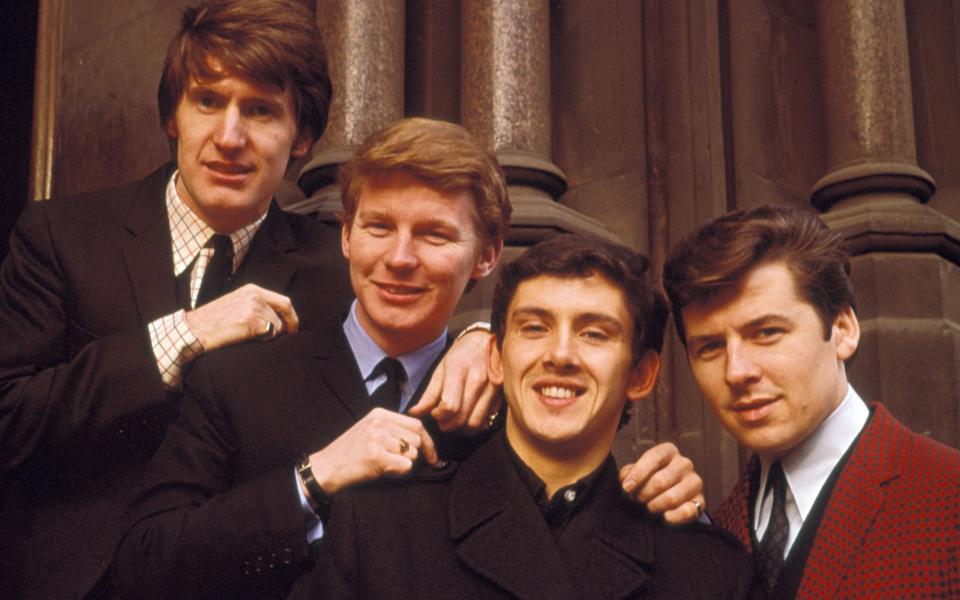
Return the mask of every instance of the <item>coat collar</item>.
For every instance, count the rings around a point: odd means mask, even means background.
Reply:
[[[649,520],[636,514],[643,509],[635,506],[621,494],[612,458],[606,465],[589,499],[557,539],[550,530],[507,455],[504,436],[501,432],[482,447],[460,467],[451,484],[449,524],[457,555],[466,566],[520,598],[620,598],[631,594],[645,583],[654,558],[653,537]]]
[[[175,310],[178,304],[171,248],[171,240],[164,200],[164,189],[172,168],[171,163],[154,172],[137,184],[130,200],[131,209],[124,224],[126,234],[122,250],[128,273],[142,320],[148,322]]]
[[[905,456],[910,443],[910,432],[899,424],[882,405],[877,403],[871,405],[873,413],[834,487],[805,566],[804,575],[798,593],[799,598],[806,597],[815,589],[829,597],[836,597],[844,574],[852,572],[856,558],[871,527],[886,501],[885,484],[900,476],[906,463]]]

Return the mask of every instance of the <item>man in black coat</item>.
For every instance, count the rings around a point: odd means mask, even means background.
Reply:
[[[493,302],[492,326],[497,338],[490,346],[490,379],[502,385],[507,404],[505,428],[459,465],[423,465],[404,481],[380,481],[334,497],[329,527],[320,547],[321,568],[301,582],[300,593],[325,598],[521,598],[525,599],[620,598],[740,598],[752,593],[752,565],[731,535],[700,523],[674,528],[653,517],[622,492],[610,452],[617,428],[625,419],[625,402],[642,400],[655,386],[667,309],[661,293],[647,280],[647,260],[620,245],[581,236],[558,236],[536,246],[502,269]]]
[[[161,122],[175,150],[176,164],[160,169],[142,181],[115,189],[32,204],[21,216],[0,274],[0,587],[5,598],[71,598],[84,596],[104,570],[121,536],[119,520],[137,476],[177,411],[183,371],[195,356],[246,340],[267,339],[308,325],[322,312],[345,306],[346,276],[336,252],[337,233],[306,218],[281,212],[272,199],[291,159],[304,155],[325,128],[331,91],[323,49],[313,15],[296,1],[252,2],[242,0],[189,9],[170,47],[158,94]]]

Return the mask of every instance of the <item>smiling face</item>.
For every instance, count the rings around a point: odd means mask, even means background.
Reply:
[[[507,309],[501,351],[491,344],[490,376],[494,383],[501,384],[509,406],[506,422],[508,440],[521,459],[536,470],[537,457],[544,459],[574,460],[586,470],[595,468],[609,453],[620,419],[625,400],[639,400],[651,391],[659,366],[658,354],[648,350],[633,367],[631,342],[635,325],[626,305],[623,290],[605,277],[596,275],[561,277],[542,275],[520,282]]]
[[[849,306],[833,320],[830,339],[825,341],[823,324],[813,307],[797,295],[792,276],[784,263],[774,262],[760,265],[749,272],[737,287],[718,294],[705,303],[694,303],[684,308],[682,314],[687,336],[688,359],[699,386],[726,429],[744,446],[771,457],[783,456],[812,433],[843,400],[848,387],[843,362],[853,354],[859,341],[859,323]]]
[[[350,265],[351,284],[358,299],[357,317],[365,330],[384,351],[394,356],[416,349],[436,339],[443,331],[469,281],[488,275],[499,257],[502,245],[482,241],[476,231],[473,199],[468,192],[445,192],[434,188],[402,171],[366,180],[361,191],[353,221],[342,228],[342,250]]]
[[[228,233],[253,222],[265,213],[274,194],[281,182],[290,158],[305,155],[312,141],[308,134],[298,135],[294,104],[289,87],[284,90],[225,73],[216,61],[210,60],[211,71],[224,75],[214,80],[190,79],[172,119],[166,126],[169,137],[177,139],[177,162],[180,173],[177,183],[177,193],[190,209],[219,233]]]

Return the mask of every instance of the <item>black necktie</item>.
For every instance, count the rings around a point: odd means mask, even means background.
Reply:
[[[387,378],[386,382],[374,391],[370,398],[373,405],[393,411],[398,411],[400,407],[400,385],[405,376],[405,372],[401,363],[394,358],[386,357],[376,366],[374,372],[381,372],[386,374]]]
[[[233,248],[229,235],[215,234],[209,240],[207,246],[213,246],[214,252],[207,265],[205,270],[195,306],[200,306],[220,296],[226,291],[232,271],[233,255]]]
[[[760,544],[759,555],[764,581],[767,588],[767,592],[772,594],[784,562],[784,552],[789,534],[789,523],[785,511],[786,482],[780,461],[775,461],[772,466],[768,478],[764,495],[772,488],[774,496],[770,519],[764,536]]]

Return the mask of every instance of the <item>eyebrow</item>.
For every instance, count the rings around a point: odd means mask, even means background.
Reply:
[[[789,325],[794,322],[785,316],[774,313],[768,313],[737,326],[735,330],[740,331],[760,328],[764,326],[778,324]],[[710,333],[702,335],[687,335],[687,345],[716,339],[724,337],[719,333],[715,334]]]
[[[614,328],[619,331],[624,331],[625,327],[621,321],[608,313],[598,312],[587,312],[576,315],[575,323],[579,325],[597,323],[602,323]],[[522,306],[515,309],[509,317],[514,318],[526,316],[534,316],[542,318],[553,318],[553,313],[543,308],[531,306],[528,307]]]

